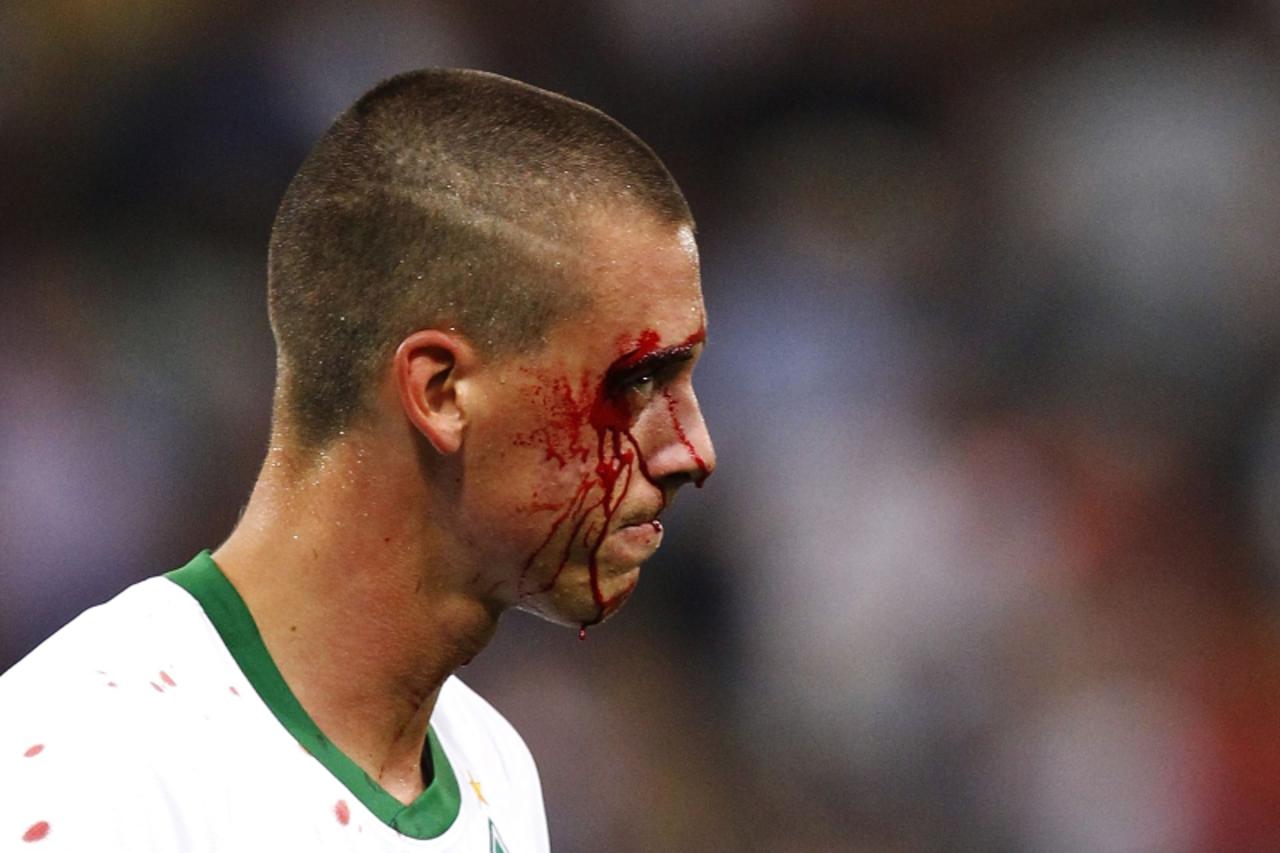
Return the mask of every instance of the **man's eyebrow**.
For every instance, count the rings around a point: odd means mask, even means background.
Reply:
[[[696,354],[697,347],[705,341],[705,334],[696,334],[689,339],[679,344],[655,350],[636,349],[622,355],[606,370],[605,383],[610,383],[642,373],[656,372],[670,365],[686,362],[693,359]]]
[[[635,352],[623,356],[609,369],[609,375],[622,374],[630,374],[655,371],[668,364],[683,362],[693,358],[697,343],[685,343],[642,354]]]

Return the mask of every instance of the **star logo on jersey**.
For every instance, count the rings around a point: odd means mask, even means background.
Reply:
[[[485,805],[488,805],[487,801],[483,794],[481,783],[475,779],[468,772],[468,777],[469,783],[478,799]]]

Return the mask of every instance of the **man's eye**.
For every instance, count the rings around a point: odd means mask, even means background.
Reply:
[[[654,391],[656,379],[654,373],[644,373],[636,376],[628,380],[625,391],[629,394],[644,397],[651,396]]]

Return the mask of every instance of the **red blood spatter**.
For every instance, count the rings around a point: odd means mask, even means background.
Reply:
[[[118,687],[117,683],[113,681],[108,681],[105,686],[111,687],[113,688]]]
[[[636,470],[658,489],[665,504],[665,491],[653,479],[631,429],[636,414],[626,393],[611,381],[640,367],[646,358],[659,350],[660,335],[655,330],[644,330],[609,367],[602,379],[593,383],[590,375],[584,376],[576,389],[568,379],[558,378],[543,382],[530,393],[541,400],[548,413],[544,428],[515,437],[516,446],[542,446],[547,460],[554,460],[563,468],[572,459],[588,464],[593,448],[583,439],[588,426],[595,434],[595,465],[584,473],[570,500],[558,504],[534,500],[533,510],[557,512],[548,525],[547,535],[525,562],[518,584],[521,596],[534,591],[524,589],[531,568],[561,530],[567,527],[567,538],[557,569],[539,592],[551,589],[568,563],[574,543],[581,537],[589,552],[589,584],[597,610],[596,617],[580,626],[579,637],[585,640],[586,626],[597,623],[620,605],[630,592],[630,588],[606,599],[600,585],[598,555]],[[680,440],[689,449],[701,473],[698,484],[707,476],[707,468],[678,422],[673,401],[668,404]],[[671,350],[688,349],[705,340],[705,329],[700,329]],[[584,528],[587,517],[598,508],[604,514],[602,523]]]
[[[160,685],[153,681],[148,683],[158,692],[163,693],[165,689]]]
[[[583,436],[587,411],[592,390],[589,376],[584,376],[577,387],[566,377],[542,378],[529,392],[544,411],[543,425],[534,430],[515,436],[513,443],[517,446],[542,448],[546,461],[555,460],[561,469],[573,461],[584,463],[589,459],[590,446]]]
[[[341,825],[345,826],[349,823],[350,817],[350,808],[345,800],[340,799],[335,803],[334,808],[335,817]]]
[[[176,683],[168,673],[162,670],[160,673],[161,680],[167,685],[171,687],[176,686]]]
[[[240,696],[239,692],[235,686],[230,686],[229,689],[232,694],[238,697]]]
[[[46,821],[40,821],[31,825],[22,836],[22,841],[27,842],[36,842],[44,839],[49,835],[50,829],[50,824]]]
[[[23,753],[24,757],[32,758],[38,755],[45,749],[44,744],[35,744],[30,747]]]

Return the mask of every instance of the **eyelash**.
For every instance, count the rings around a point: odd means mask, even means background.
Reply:
[[[633,395],[643,397],[649,397],[656,391],[657,387],[672,379],[690,359],[668,360],[648,367],[642,366],[633,367],[631,371],[610,378],[608,385],[613,395]]]

